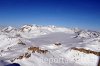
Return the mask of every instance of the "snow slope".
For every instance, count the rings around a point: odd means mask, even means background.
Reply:
[[[0,66],[5,66],[12,63],[17,63],[21,65],[22,66],[97,66],[99,58],[99,56],[92,53],[87,53],[81,52],[77,50],[72,49],[73,47],[80,48],[84,48],[84,49],[93,51],[97,53],[100,53],[100,33],[95,31],[86,30],[66,28],[65,27],[47,26],[29,25],[25,25],[20,28],[16,29],[10,26],[0,30],[0,62]],[[31,48],[33,49],[30,49]]]

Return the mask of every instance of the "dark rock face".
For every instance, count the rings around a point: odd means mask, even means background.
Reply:
[[[20,66],[20,64],[16,63],[12,63],[14,64],[5,65],[8,66]]]
[[[99,58],[98,65],[96,66],[100,66],[100,55]]]

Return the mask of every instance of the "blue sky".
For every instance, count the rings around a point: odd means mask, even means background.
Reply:
[[[31,24],[46,25],[52,25],[68,27],[76,27],[90,29],[94,29],[99,30],[100,28],[100,1],[98,0],[0,0],[0,25],[8,25],[15,26],[27,24]]]

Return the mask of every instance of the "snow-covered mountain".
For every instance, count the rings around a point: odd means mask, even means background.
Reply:
[[[15,28],[10,26],[5,28],[0,29],[0,62],[0,66],[9,66],[9,64],[16,63],[20,64],[20,66],[99,66],[100,62],[100,33],[96,31],[86,30],[84,30],[76,28],[69,28],[61,27],[51,26],[47,26],[29,25],[25,25],[20,28]]]

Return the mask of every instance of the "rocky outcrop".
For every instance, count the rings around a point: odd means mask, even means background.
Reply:
[[[36,52],[45,54],[49,51],[47,50],[43,50],[38,47],[30,47],[27,49],[33,52],[31,53],[35,53]]]
[[[87,54],[93,54],[99,56],[100,56],[100,52],[96,52],[96,51],[89,50],[82,48],[76,48],[75,47],[71,48],[71,49],[75,50],[86,53]]]

